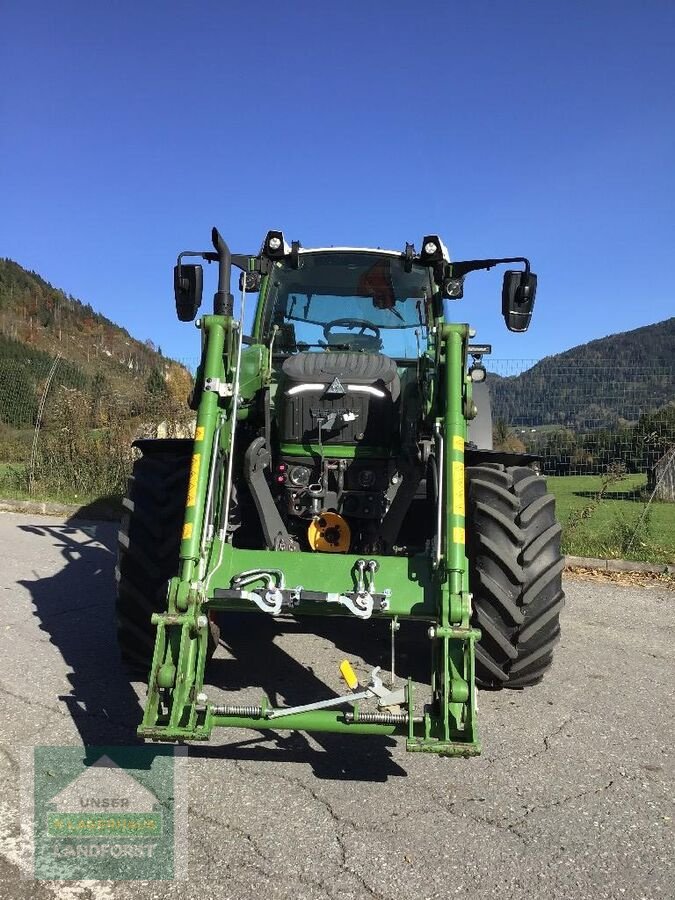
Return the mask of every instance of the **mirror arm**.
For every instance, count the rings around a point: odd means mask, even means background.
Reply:
[[[197,256],[209,262],[218,262],[219,266],[218,281],[218,289],[214,296],[214,315],[232,315],[233,307],[233,297],[230,291],[230,285],[232,258],[228,245],[214,226],[212,230],[212,240],[215,251],[184,251],[178,255],[177,264],[179,271],[179,278],[182,258],[186,256]]]
[[[217,252],[211,251],[182,251],[177,258],[177,264],[180,268],[182,257],[186,256],[199,257],[210,263],[219,261],[219,256]],[[249,260],[255,258],[248,254],[231,254],[231,264],[245,271],[249,271]]]
[[[209,262],[219,262],[218,290],[214,296],[214,314],[231,315],[233,307],[233,297],[229,290],[232,264],[246,272],[249,268],[249,260],[253,257],[241,254],[233,256],[230,251],[228,246],[215,227],[212,231],[212,238],[215,251],[197,251],[187,250],[179,253],[177,259],[178,277],[181,278],[182,261],[184,257],[197,257]]]
[[[528,259],[523,257],[513,257],[509,258],[459,261],[451,263],[452,277],[461,277],[472,271],[483,270],[488,270],[497,265],[511,263],[521,262],[525,265],[524,273],[529,274],[530,270],[530,263]]]
[[[182,265],[182,261],[183,257],[198,257],[209,262],[218,262],[218,254],[210,251],[191,251],[187,250],[178,254],[176,264],[179,270],[179,278]]]

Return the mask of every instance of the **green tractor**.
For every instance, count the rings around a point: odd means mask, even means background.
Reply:
[[[148,695],[139,735],[152,740],[179,741],[208,740],[215,726],[405,736],[407,749],[460,757],[480,753],[476,716],[476,688],[522,688],[537,683],[550,666],[562,608],[560,528],[535,456],[494,451],[484,357],[491,347],[470,343],[475,334],[467,324],[447,323],[443,309],[462,296],[465,275],[503,263],[521,264],[503,275],[502,314],[510,331],[525,332],[531,319],[537,281],[526,258],[451,261],[439,236],[425,236],[419,253],[408,243],[403,252],[360,248],[305,249],[270,230],[258,255],[233,255],[216,229],[212,232],[213,250],[180,253],[173,275],[178,319],[195,320],[202,296],[203,266],[184,261],[195,256],[219,266],[213,313],[198,319],[203,350],[190,403],[196,414],[195,440],[142,440],[132,476],[121,533],[117,575],[119,636],[124,660],[148,671]],[[423,700],[416,700],[413,681],[382,680],[379,667],[360,683],[347,659],[339,666],[346,685],[338,696],[318,697],[304,706],[275,706],[263,695],[258,706],[211,702],[204,685],[205,670],[230,612],[287,619],[323,616],[352,616],[368,629],[378,619],[388,622],[395,659],[397,631],[406,618],[426,622],[431,676]],[[238,319],[230,289],[232,265],[240,269]],[[257,301],[248,335],[243,327],[251,294]]]

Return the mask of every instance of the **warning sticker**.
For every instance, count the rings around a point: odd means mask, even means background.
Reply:
[[[185,523],[183,527],[182,536],[183,540],[189,539],[192,535],[193,531],[193,523]]]
[[[200,426],[196,428],[195,439],[195,441],[203,441],[205,433],[205,429],[204,426]]]
[[[465,516],[465,495],[464,472],[464,464],[457,461],[453,461],[452,466],[452,478],[453,482],[452,499],[452,514],[460,516]]]
[[[196,502],[198,478],[199,474],[201,458],[201,454],[197,453],[193,455],[190,473],[187,500],[187,507],[191,507],[195,506]]]

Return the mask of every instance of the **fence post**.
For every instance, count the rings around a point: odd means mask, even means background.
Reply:
[[[28,485],[29,489],[29,495],[33,496],[34,488],[34,472],[38,443],[39,433],[44,409],[50,386],[61,359],[61,352],[59,352],[54,360],[48,375],[40,401],[37,413],[30,460]]]

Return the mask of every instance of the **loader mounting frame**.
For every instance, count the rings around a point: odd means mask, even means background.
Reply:
[[[166,611],[152,616],[157,631],[145,712],[137,734],[147,739],[178,742],[209,739],[215,726],[405,736],[407,749],[451,756],[471,756],[481,752],[477,734],[474,650],[481,633],[472,626],[467,560],[465,554],[464,463],[467,412],[471,406],[471,382],[466,373],[468,325],[436,322],[436,399],[430,413],[435,431],[435,451],[439,469],[439,533],[430,552],[409,558],[383,555],[361,559],[353,555],[294,552],[292,548],[273,550],[246,550],[233,547],[227,525],[231,491],[232,426],[252,413],[256,393],[266,388],[271,378],[271,350],[255,341],[242,351],[241,325],[229,315],[206,315],[196,323],[203,335],[202,363],[197,374],[197,423],[177,576],[169,581]],[[345,700],[344,709],[322,708],[289,713],[271,707],[264,696],[257,707],[218,706],[210,702],[204,691],[209,615],[217,611],[247,611],[258,616],[286,610],[295,615],[360,615],[367,595],[372,618],[423,620],[429,624],[432,702],[417,709],[411,681],[407,684],[401,713],[367,713],[358,701]]]

